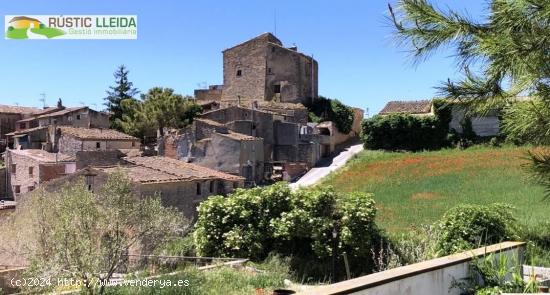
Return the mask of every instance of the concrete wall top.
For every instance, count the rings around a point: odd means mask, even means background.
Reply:
[[[482,257],[492,253],[499,253],[525,247],[525,242],[504,242],[472,250],[438,258],[388,270],[329,285],[315,288],[301,293],[303,295],[325,294],[329,295],[342,294],[351,294],[363,290],[390,283],[410,277],[416,276],[436,270],[442,269],[473,260],[476,257]]]

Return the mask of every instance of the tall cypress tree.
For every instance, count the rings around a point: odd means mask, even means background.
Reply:
[[[129,72],[124,65],[120,65],[114,73],[115,82],[115,86],[110,86],[106,92],[108,96],[105,99],[105,106],[107,107],[107,111],[111,114],[110,118],[111,128],[123,131],[122,130],[120,122],[125,114],[134,111],[124,107],[123,101],[128,100],[135,100],[134,96],[135,96],[139,93],[138,89],[133,87],[133,83],[128,80],[128,76]]]

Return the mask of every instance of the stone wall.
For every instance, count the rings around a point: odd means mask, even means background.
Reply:
[[[219,89],[198,89],[194,90],[194,93],[195,99],[199,100],[208,101],[220,101],[222,96],[222,90],[221,88]]]
[[[32,158],[16,154],[8,150],[6,153],[6,162],[7,172],[9,175],[7,184],[8,188],[8,198],[13,198],[17,201],[18,197],[26,193],[35,188],[40,182],[40,168],[39,162]],[[19,186],[19,194],[15,194],[15,186]],[[13,170],[13,164],[15,164],[15,174]],[[32,174],[30,174],[30,168],[32,168]]]
[[[58,137],[56,144],[58,152],[65,154],[75,156],[78,151],[82,151],[83,149],[83,145],[82,141],[75,138],[71,136],[68,136],[63,134]]]
[[[5,140],[8,138],[4,135],[11,132],[12,132],[16,130],[16,121],[23,119],[21,114],[14,114],[0,113],[0,142],[1,140]],[[0,152],[3,152],[2,146],[0,144]]]
[[[76,151],[76,169],[79,170],[89,166],[108,166],[120,164],[122,162],[121,158],[125,155],[118,150],[110,150],[108,151]]]
[[[271,101],[298,103],[307,103],[312,97],[318,97],[318,80],[317,76],[318,70],[318,64],[314,59],[294,50],[282,47],[275,44],[267,44],[267,71],[265,87],[265,96],[266,100]],[[275,93],[275,88],[280,90],[279,94]]]
[[[238,102],[240,96],[241,102],[255,100],[265,100],[266,66],[265,56],[266,54],[266,44],[269,40],[268,36],[260,38],[254,39],[234,47],[223,52],[223,76],[224,86],[222,94],[222,100],[227,101]]]
[[[2,167],[1,169],[0,167],[0,199],[8,198],[7,197],[7,192],[8,194],[7,187],[8,189],[7,182],[8,182],[7,177],[7,169],[6,167]]]
[[[244,103],[256,100],[261,101],[293,102],[305,102],[310,98],[318,96],[318,64],[313,58],[298,52],[296,48],[292,49],[283,47],[281,41],[271,34],[267,33],[223,51],[224,77],[224,86],[222,94],[222,101],[239,102]]]
[[[69,155],[75,156],[78,151],[103,151],[107,150],[128,149],[139,149],[140,145],[139,141],[127,140],[82,140],[69,135],[61,134],[59,137],[57,145],[59,152]],[[99,148],[96,146],[99,142]]]
[[[275,135],[275,145],[297,145],[299,140],[299,125],[293,123],[277,121],[274,123]]]
[[[110,127],[110,123],[108,115],[102,112],[98,112],[93,110],[89,110],[88,114],[89,118],[89,124],[90,124],[88,128],[104,128],[106,129]]]

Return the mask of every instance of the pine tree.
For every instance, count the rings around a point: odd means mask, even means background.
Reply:
[[[105,99],[105,105],[111,114],[110,120],[112,129],[122,130],[120,121],[121,121],[126,113],[134,111],[124,107],[124,100],[135,100],[134,96],[135,96],[139,93],[138,89],[133,87],[133,83],[128,80],[128,74],[129,72],[124,65],[120,65],[113,75],[114,75],[116,86],[110,86],[106,92],[108,96]]]
[[[421,62],[439,49],[453,49],[458,66],[464,77],[457,81],[449,80],[438,87],[440,94],[450,99],[464,102],[470,105],[470,109],[481,112],[497,107],[504,109],[504,131],[525,142],[542,143],[550,143],[550,62],[550,0],[488,0],[484,18],[480,21],[452,10],[442,11],[426,0],[399,0],[396,11],[389,4],[390,20],[395,28],[395,36],[399,45],[409,48],[415,62]],[[533,171],[536,178],[550,190],[550,149],[531,154]],[[517,102],[517,96],[528,95],[533,99],[526,102]]]

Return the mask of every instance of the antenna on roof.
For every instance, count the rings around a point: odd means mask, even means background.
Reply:
[[[41,98],[38,100],[42,102],[44,110],[46,107],[46,94],[44,93],[40,93]]]

